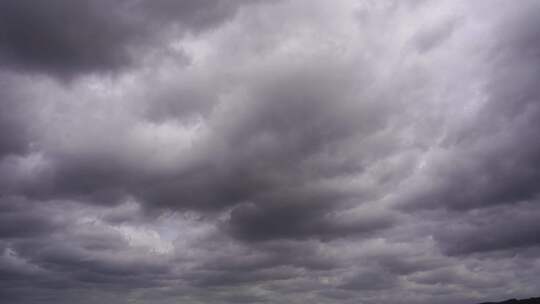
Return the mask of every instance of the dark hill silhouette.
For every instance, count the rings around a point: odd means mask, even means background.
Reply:
[[[481,304],[540,304],[540,297],[534,297],[536,298],[523,299],[519,300],[515,299],[510,299],[505,301],[499,302],[488,302],[478,303]]]

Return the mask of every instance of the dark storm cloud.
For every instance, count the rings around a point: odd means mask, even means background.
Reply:
[[[0,104],[0,158],[7,155],[20,153],[25,151],[28,147],[29,131],[24,122],[25,118],[24,113],[24,106],[26,102],[21,95],[14,92],[11,81],[2,76],[0,78],[1,101]]]
[[[270,239],[294,238],[299,239],[314,237],[324,240],[339,237],[344,237],[372,232],[393,225],[394,219],[391,214],[373,215],[364,219],[357,218],[350,220],[342,219],[334,213],[336,210],[335,206],[322,206],[311,200],[302,204],[298,204],[298,197],[291,202],[273,203],[264,203],[262,207],[252,204],[240,205],[232,210],[227,227],[233,235],[241,239],[253,241],[262,241]],[[323,202],[329,204],[332,200]],[[274,224],[279,221],[279,225]]]
[[[525,0],[518,6],[502,1],[288,1],[262,2],[234,1],[52,1],[48,3],[11,0],[0,2],[0,205],[0,298],[20,303],[248,303],[472,303],[490,299],[533,296],[540,288],[539,242],[540,144],[535,133],[539,128],[539,5]]]
[[[0,155],[4,156],[4,155],[18,152],[26,150],[26,142],[24,139],[24,134],[14,137],[13,134],[18,133],[24,133],[24,128],[19,126],[17,121],[13,118],[14,113],[14,109],[7,107],[1,110],[2,115],[0,129],[2,130],[0,136]]]
[[[88,71],[115,68],[126,64],[128,60],[127,56],[126,42],[135,38],[145,28],[132,28],[129,18],[124,18],[120,12],[127,9],[126,2],[116,1],[109,4],[105,2],[85,1],[76,2],[70,1],[53,1],[49,3],[28,1],[3,1],[0,7],[2,26],[0,49],[2,64],[8,67],[23,70],[27,69],[47,71],[53,74],[68,75],[81,71]]]
[[[233,15],[242,3],[230,1],[134,1],[128,0],[112,1],[74,1],[54,0],[49,2],[19,1],[8,0],[0,2],[0,64],[7,68],[20,71],[43,72],[65,78],[81,73],[114,71],[132,64],[136,58],[140,60],[142,55],[138,51],[143,48],[151,48],[152,43],[162,43],[159,30],[165,32],[173,26],[180,32],[198,32],[216,25]]]
[[[368,133],[385,123],[384,99],[379,106],[376,99],[364,105],[354,104],[350,96],[353,83],[342,81],[340,74],[324,74],[335,69],[337,73],[355,73],[344,67],[331,67],[324,65],[320,67],[297,67],[269,76],[264,75],[257,79],[246,100],[225,109],[216,119],[215,130],[206,149],[214,149],[199,166],[181,175],[168,177],[164,182],[157,181],[144,188],[140,188],[140,194],[144,199],[171,207],[186,205],[192,208],[219,208],[247,201],[258,204],[259,197],[280,195],[284,197],[275,200],[291,202],[307,198],[286,198],[287,189],[294,186],[298,187],[327,178],[339,177],[361,169],[363,164],[352,158],[336,159],[332,147],[336,143],[351,137],[355,133]],[[339,199],[343,194],[319,193],[329,200]],[[367,119],[357,119],[359,114]]]
[[[73,132],[60,124],[59,134],[43,144],[45,168],[27,182],[21,181],[8,189],[14,194],[22,194],[36,199],[73,198],[101,204],[110,204],[131,195],[141,200],[147,209],[209,210],[214,212],[233,207],[230,220],[226,226],[236,237],[247,240],[267,240],[275,238],[333,238],[366,233],[389,227],[394,221],[392,213],[369,214],[363,218],[348,218],[334,214],[352,207],[351,201],[366,202],[380,195],[371,189],[359,190],[341,186],[339,179],[346,181],[382,156],[389,153],[393,147],[388,142],[392,137],[379,139],[373,133],[386,127],[391,116],[389,109],[393,101],[390,97],[378,92],[373,97],[361,87],[357,87],[355,81],[364,79],[370,73],[369,69],[359,72],[342,63],[335,65],[322,62],[319,66],[305,67],[303,63],[269,75],[261,74],[241,89],[248,95],[221,109],[215,109],[208,126],[209,132],[196,142],[194,148],[200,154],[185,168],[158,170],[147,166],[137,154],[137,142],[124,141],[137,126],[137,122],[127,121],[128,125],[94,126],[95,130],[86,125],[81,126],[83,132],[90,132],[91,141],[59,143],[67,145],[67,150],[60,150],[56,142]],[[339,149],[339,144],[354,145],[356,140],[367,141],[365,149],[356,152]],[[282,214],[287,214],[291,219],[280,226],[268,225]],[[8,166],[3,175],[12,175],[17,166]],[[245,202],[254,205],[255,212],[246,212]],[[144,122],[152,127],[166,122]],[[381,185],[394,182],[389,175]],[[357,102],[358,94],[367,96],[361,102]],[[106,137],[104,133],[95,137],[96,132],[109,132]],[[126,150],[134,144],[132,152]]]
[[[61,202],[29,202],[13,197],[9,204],[4,200],[1,215],[11,221],[17,220],[18,229],[5,230],[9,222],[2,220],[2,252],[0,262],[0,275],[5,283],[0,286],[0,291],[19,301],[34,301],[33,296],[64,299],[67,295],[58,296],[66,289],[97,288],[114,291],[119,289],[146,288],[159,285],[158,281],[166,279],[170,276],[170,267],[166,265],[166,259],[155,259],[152,254],[141,252],[133,249],[132,240],[120,232],[123,226],[114,226],[101,222],[100,218],[108,214],[95,209],[85,209],[86,207],[77,203]],[[88,216],[93,213],[94,219],[84,220],[79,214]],[[37,289],[35,293],[28,293],[29,289]]]
[[[536,206],[537,201],[532,202],[519,204],[512,208],[507,208],[501,207],[478,211],[464,215],[461,215],[462,219],[456,221],[445,229],[438,232],[436,236],[439,240],[444,248],[449,254],[460,255],[478,252],[485,252],[501,250],[507,250],[516,254],[523,247],[540,246],[538,218],[540,212]]]

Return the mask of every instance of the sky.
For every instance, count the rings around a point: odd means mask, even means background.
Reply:
[[[220,304],[262,303],[375,304],[471,303],[540,296],[540,1],[528,0],[392,0],[46,0],[0,0],[0,298],[7,303]]]

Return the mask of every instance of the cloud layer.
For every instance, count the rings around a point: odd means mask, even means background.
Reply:
[[[0,297],[15,303],[280,303],[457,303],[531,297],[540,290],[540,141],[536,133],[540,126],[540,4],[531,0],[516,5],[508,1],[168,1],[47,1],[0,1]]]

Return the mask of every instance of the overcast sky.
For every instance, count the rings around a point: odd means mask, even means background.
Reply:
[[[540,0],[477,0],[406,1],[252,0],[0,0],[0,298],[7,303],[218,304],[258,303],[377,304],[469,303],[540,296]]]

